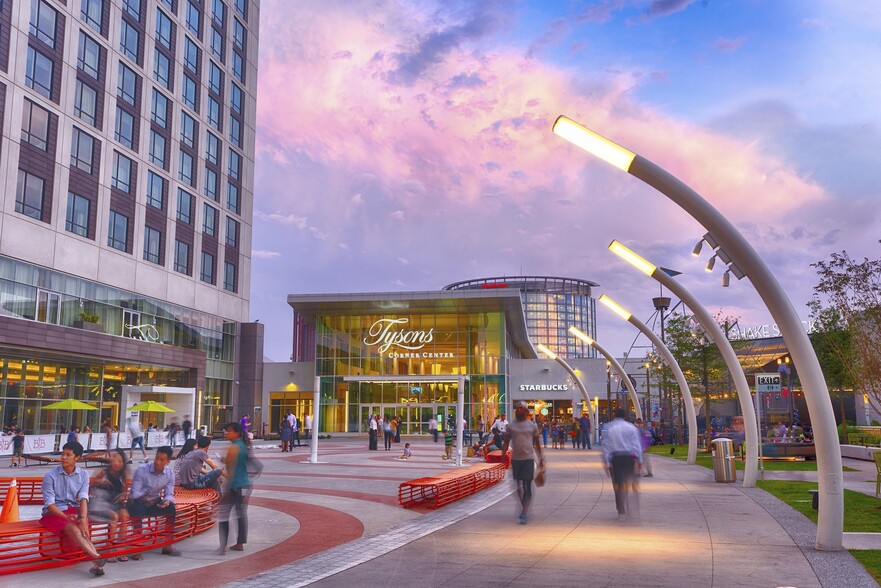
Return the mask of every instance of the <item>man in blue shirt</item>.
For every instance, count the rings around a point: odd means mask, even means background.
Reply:
[[[614,420],[605,426],[602,444],[604,462],[612,478],[619,521],[638,515],[638,499],[636,478],[643,462],[643,446],[642,437],[636,427],[626,420],[627,412],[622,408],[617,408],[614,413]],[[628,493],[632,492],[632,501]]]
[[[64,444],[60,464],[45,474],[41,489],[44,498],[43,515],[39,522],[63,540],[78,546],[95,562],[89,572],[96,576],[104,575],[103,567],[105,563],[90,540],[90,531],[88,517],[89,475],[85,470],[76,466],[77,460],[82,456],[83,446],[77,442]]]
[[[174,489],[175,477],[172,468],[168,466],[173,453],[171,447],[163,446],[158,449],[153,462],[139,466],[134,475],[130,493],[131,501],[128,509],[131,517],[138,518],[153,516],[166,518],[166,532],[173,538],[176,513],[174,502]],[[178,556],[182,553],[170,545],[162,549],[162,554]],[[140,559],[140,554],[136,554],[133,559]]]

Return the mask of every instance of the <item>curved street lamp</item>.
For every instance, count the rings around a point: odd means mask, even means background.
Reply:
[[[591,402],[587,391],[583,383],[569,364],[543,344],[537,344],[536,348],[550,358],[554,360],[562,366],[572,378],[579,389],[588,408]]]
[[[744,418],[744,428],[746,447],[746,459],[744,473],[744,487],[755,487],[757,478],[758,462],[759,440],[756,416],[748,383],[734,350],[727,338],[709,312],[684,286],[670,276],[662,269],[649,262],[616,240],[613,240],[609,247],[612,252],[666,287],[689,307],[703,330],[717,346],[733,379]]]
[[[568,332],[588,345],[593,347],[609,361],[619,374],[627,389],[630,397],[634,405],[636,415],[638,419],[644,419],[642,408],[635,390],[629,377],[617,359],[598,343],[593,339],[574,326],[569,326]]]
[[[697,423],[693,400],[683,373],[670,351],[657,335],[640,320],[615,302],[604,293],[598,300],[617,315],[630,323],[643,333],[654,345],[672,371],[680,389],[685,409],[689,433],[688,438],[688,452],[687,463],[692,464],[696,463],[697,445]]]
[[[751,245],[724,216],[707,201],[683,182],[662,168],[564,116],[560,116],[554,123],[553,132],[653,187],[677,204],[708,230],[705,238],[716,251],[731,260],[730,269],[737,278],[747,275],[780,329],[794,363],[798,366],[814,433],[819,485],[819,505],[816,544],[818,550],[836,551],[842,549],[843,531],[843,481],[842,458],[835,419],[827,386],[819,363],[794,307],[774,275]]]

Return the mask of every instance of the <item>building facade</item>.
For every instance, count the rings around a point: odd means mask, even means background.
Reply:
[[[303,418],[312,413],[316,385],[320,391],[319,431],[333,433],[365,433],[369,414],[401,416],[403,434],[427,434],[429,420],[433,415],[443,426],[456,412],[460,378],[464,378],[465,421],[474,429],[480,418],[490,422],[520,399],[529,402],[538,412],[566,419],[581,414],[583,398],[567,372],[555,361],[538,358],[527,331],[523,300],[518,289],[492,288],[400,293],[292,295],[287,299],[294,312],[296,361],[265,365],[263,412],[268,415],[268,431],[274,431],[288,410]],[[589,389],[598,392],[605,387],[604,361],[581,357],[570,362]]]
[[[443,290],[470,290],[515,289],[520,292],[526,317],[528,333],[534,342],[544,344],[564,358],[571,359],[586,357],[597,357],[595,350],[580,340],[572,337],[567,330],[573,325],[592,337],[596,338],[596,302],[592,295],[592,288],[599,285],[591,281],[569,278],[541,276],[483,278],[454,283],[446,286]]]
[[[168,401],[161,388],[192,389],[195,415],[184,415],[212,430],[258,405],[260,369],[253,358],[262,356],[262,325],[248,323],[253,195],[259,0],[23,0],[0,2],[0,181],[6,187],[0,200],[0,417],[4,426],[19,426],[30,432],[54,432],[72,424],[125,423],[124,386],[138,386],[138,398]],[[73,414],[42,408],[51,402],[71,397],[89,402],[99,410]],[[163,415],[140,415],[141,420],[162,423]]]

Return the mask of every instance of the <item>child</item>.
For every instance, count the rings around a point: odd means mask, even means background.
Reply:
[[[409,443],[405,443],[404,452],[400,459],[408,459],[412,456],[410,443],[408,442]]]
[[[20,467],[24,447],[25,437],[21,429],[16,429],[12,440],[13,452],[10,467]]]
[[[444,459],[451,459],[452,455],[453,439],[453,435],[452,431],[448,428],[445,434],[444,441],[445,439],[445,454]]]

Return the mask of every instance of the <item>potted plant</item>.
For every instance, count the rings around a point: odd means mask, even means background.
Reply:
[[[103,333],[104,331],[103,325],[99,325],[100,316],[96,314],[90,314],[82,310],[79,314],[80,320],[74,321],[73,326],[78,328],[95,332],[99,332]]]

